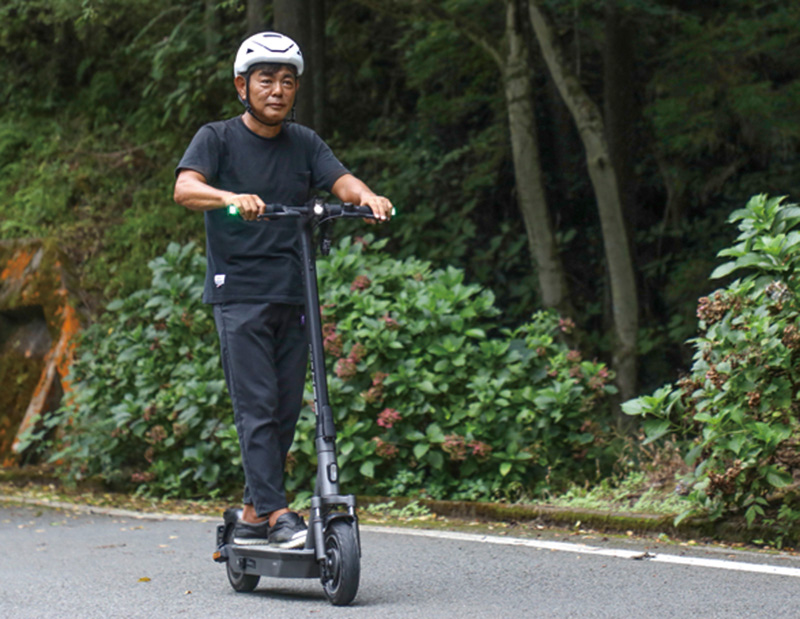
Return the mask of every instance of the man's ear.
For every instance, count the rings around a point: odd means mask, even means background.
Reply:
[[[234,84],[238,94],[241,99],[244,100],[246,95],[246,81],[245,77],[241,75],[237,75],[234,79]]]

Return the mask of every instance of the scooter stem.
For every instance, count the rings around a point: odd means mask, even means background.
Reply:
[[[315,440],[318,462],[316,494],[323,497],[339,495],[338,468],[336,457],[336,434],[332,410],[330,406],[327,386],[316,268],[315,255],[312,243],[311,220],[301,216],[298,221],[302,255],[306,305],[305,310],[306,326],[309,337],[312,377],[316,418],[316,431]]]

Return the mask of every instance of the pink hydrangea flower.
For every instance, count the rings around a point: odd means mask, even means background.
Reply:
[[[402,417],[399,412],[394,409],[386,408],[378,415],[377,425],[386,428],[391,428],[395,424],[401,421]]]

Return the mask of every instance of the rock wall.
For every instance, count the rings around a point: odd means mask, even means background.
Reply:
[[[0,242],[0,460],[4,467],[15,463],[18,456],[15,449],[21,431],[35,423],[42,414],[55,409],[64,395],[69,393],[68,374],[80,325],[77,302],[70,292],[69,269],[55,241],[34,239]]]

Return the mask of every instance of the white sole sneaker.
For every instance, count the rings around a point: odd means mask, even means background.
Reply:
[[[304,546],[307,538],[307,531],[301,531],[294,534],[290,540],[282,542],[269,544],[273,547],[284,549],[293,549],[300,548]]]

